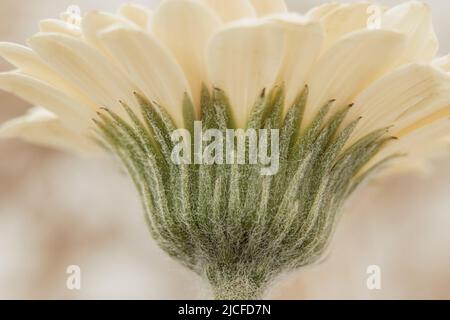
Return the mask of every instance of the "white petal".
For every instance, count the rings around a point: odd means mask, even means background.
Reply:
[[[87,137],[72,131],[64,127],[58,118],[50,112],[40,107],[35,107],[28,112],[25,116],[8,121],[0,126],[0,138],[19,138],[35,144],[57,148],[72,152],[77,152],[85,155],[100,154],[102,152],[99,146]]]
[[[72,36],[79,37],[82,35],[80,27],[74,24],[70,24],[61,20],[55,19],[46,19],[39,22],[39,28],[41,32],[51,32],[60,33]]]
[[[149,25],[152,15],[152,11],[146,7],[138,4],[131,3],[127,3],[122,5],[119,9],[119,14],[143,29],[146,30]]]
[[[284,17],[284,15],[273,19],[284,29],[285,39],[285,51],[279,79],[280,81],[284,82],[286,90],[286,109],[294,102],[296,97],[306,84],[306,79],[318,57],[321,51],[324,36],[323,29],[318,22],[306,22],[298,16]]]
[[[389,162],[389,166],[385,166],[382,170],[377,173],[376,177],[372,178],[375,180],[381,180],[385,178],[390,177],[397,175],[402,175],[419,174],[420,176],[427,177],[431,174],[433,169],[428,160],[426,159],[408,156],[407,158],[402,158],[394,159]]]
[[[421,153],[425,150],[430,150],[437,144],[447,143],[448,141],[444,140],[450,135],[450,119],[448,117],[441,118],[431,122],[415,128],[409,131],[403,133],[399,135],[401,141],[409,141],[411,145],[408,145],[408,148],[403,148],[404,152],[413,153],[417,154]],[[412,140],[410,137],[414,135],[415,136]],[[417,137],[419,133],[421,137]],[[447,116],[450,113],[447,111]]]
[[[232,106],[235,120],[238,127],[245,127],[248,115],[257,97],[264,88],[270,89],[275,82],[278,75],[284,54],[283,45],[283,30],[273,22],[265,21],[231,26],[220,31],[213,37],[208,48],[208,60],[209,74],[213,85],[223,90],[227,93]]]
[[[306,17],[310,19],[310,20],[319,21],[326,16],[341,6],[341,4],[337,2],[329,2],[313,8],[309,11],[307,12]]]
[[[63,93],[51,86],[45,83],[26,75],[14,72],[0,73],[0,89],[7,91],[21,97],[32,104],[41,105],[56,115],[64,125],[77,132],[82,132],[87,130],[90,124],[90,120],[93,115],[87,108],[83,108],[78,101],[72,99]]]
[[[6,60],[11,64],[15,66],[24,72],[33,75],[37,76],[42,74],[44,76],[49,73],[51,73],[51,69],[47,66],[45,64],[32,50],[27,47],[14,43],[0,42],[0,56]]]
[[[84,95],[72,85],[56,74],[37,54],[27,47],[12,43],[0,43],[0,56],[7,60],[10,63],[18,68],[23,73],[27,74],[45,82],[74,99],[79,101],[80,108],[85,107],[91,110],[95,110],[95,103],[88,97]]]
[[[255,11],[249,1],[250,0],[200,0],[206,4],[213,9],[216,14],[221,18],[223,22],[229,22],[245,18],[252,18],[256,17]]]
[[[440,89],[441,90],[433,101],[419,109],[408,110],[408,113],[404,116],[400,117],[392,130],[394,134],[401,137],[424,126],[427,126],[443,118],[450,118],[450,87],[447,82],[445,87]]]
[[[138,30],[119,28],[114,28],[101,34],[101,39],[110,52],[124,67],[134,82],[149,99],[158,101],[161,105],[165,107],[177,125],[183,127],[182,103],[185,92],[190,95],[189,86],[181,68],[168,50],[146,32]]]
[[[255,9],[258,16],[263,16],[275,14],[279,13],[283,13],[287,12],[287,8],[286,4],[284,0],[250,0],[252,4]]]
[[[449,152],[445,150],[445,138],[449,136],[450,132],[450,120],[447,118],[443,118],[435,121],[429,124],[416,129],[402,136],[397,140],[388,145],[367,164],[368,167],[389,156],[396,154],[408,155],[406,158],[400,158],[398,161],[398,166],[405,164],[403,163],[418,162],[422,159],[429,159]]]
[[[133,25],[126,20],[118,16],[109,13],[94,11],[89,12],[83,17],[81,25],[84,37],[87,43],[96,48],[100,50],[103,50],[98,38],[98,34],[102,31],[107,29],[115,25],[132,27]]]
[[[439,44],[432,24],[431,9],[427,4],[417,1],[412,1],[410,2],[404,3],[392,8],[384,13],[381,20],[383,28],[402,32],[408,36],[408,49],[404,57],[404,62],[430,62],[434,57],[438,49]]]
[[[408,127],[414,125],[418,121],[450,105],[450,80],[448,76],[441,72],[429,66],[417,64],[406,66],[387,75],[376,82],[356,98],[354,107],[349,115],[349,121],[357,116],[363,116],[349,143],[353,142],[364,135],[374,130],[395,125],[390,132],[395,135],[401,135],[401,131]]]
[[[110,108],[119,113],[123,113],[123,109],[119,102],[119,99],[129,103],[132,107],[135,100],[133,92],[138,90],[129,80],[126,75],[116,68],[102,55],[96,50],[79,40],[62,35],[56,34],[39,34],[32,37],[29,41],[31,47],[42,58],[57,71],[59,75],[80,89],[87,95],[95,101],[98,106],[104,106]]]
[[[438,68],[446,72],[450,72],[450,55],[448,55],[436,59],[433,61],[433,65]]]
[[[363,90],[369,85],[390,70],[403,52],[405,47],[405,36],[394,32],[379,30],[363,30],[365,31],[355,32],[339,41],[326,52],[320,59],[312,71],[308,83],[310,86],[310,94],[305,117],[306,124],[313,119],[311,118],[317,113],[318,109],[331,99],[335,99],[337,106],[342,107],[346,104],[350,104],[357,94]]]
[[[212,10],[202,3],[190,0],[169,0],[162,3],[155,13],[152,22],[153,33],[170,49],[183,69],[190,84],[195,105],[199,106],[200,95],[202,83],[207,83],[207,73],[205,61],[205,50],[208,42],[213,33],[217,31],[221,25],[220,19],[216,16]]]
[[[327,48],[334,44],[337,41],[347,34],[356,31],[364,29],[367,27],[369,19],[369,14],[367,13],[368,7],[372,4],[368,3],[356,3],[354,4],[347,4],[343,5],[324,16],[322,20],[325,29],[326,37],[324,47]]]

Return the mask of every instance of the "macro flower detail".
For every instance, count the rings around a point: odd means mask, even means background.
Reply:
[[[11,43],[0,43],[0,55],[17,69],[0,74],[0,88],[17,95],[36,106],[25,115],[0,126],[0,137],[15,138],[89,155],[112,153],[119,157],[131,176],[142,199],[147,224],[154,239],[164,251],[207,281],[216,299],[261,299],[266,289],[278,275],[319,261],[327,250],[345,201],[368,177],[426,165],[428,160],[446,152],[450,130],[450,57],[437,57],[438,41],[433,29],[430,8],[416,0],[391,8],[364,3],[346,4],[330,3],[315,8],[303,15],[289,12],[283,0],[163,0],[154,11],[135,4],[124,4],[116,14],[94,11],[75,19],[72,13],[64,12],[59,19],[41,20],[39,32],[28,39],[28,47]],[[267,151],[280,159],[276,175],[261,175],[262,163],[174,163],[172,156],[178,142],[172,134],[182,128],[192,137],[202,135],[200,149],[208,151],[207,130],[278,130],[279,142],[270,136]],[[195,157],[199,145],[186,149]],[[200,135],[194,128],[198,120],[203,126]],[[216,147],[212,157],[225,151]],[[246,152],[243,160],[251,158]]]

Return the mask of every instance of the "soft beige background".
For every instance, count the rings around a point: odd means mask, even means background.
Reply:
[[[47,149],[34,147],[17,141],[0,141],[0,298],[44,298],[107,298],[171,299],[204,297],[204,292],[198,279],[165,256],[150,239],[143,223],[138,199],[127,177],[113,161],[83,159]],[[295,299],[338,298],[369,299],[393,298],[450,299],[450,159],[444,159],[436,163],[434,172],[427,176],[415,174],[392,177],[382,182],[365,187],[348,204],[346,214],[338,230],[331,254],[323,264],[300,271],[288,277],[272,292],[271,297]],[[41,0],[37,1],[17,0],[0,0],[0,40],[21,42],[36,31],[36,24],[39,19],[56,16],[71,4],[79,4],[83,10],[96,9],[114,10],[121,1],[117,0]],[[437,31],[442,42],[441,53],[450,52],[450,1],[436,0],[428,1],[433,6]],[[0,122],[23,113],[28,106],[18,99],[0,91]],[[73,264],[82,267],[82,291],[70,291],[66,289],[66,267]],[[379,265],[382,270],[382,291],[369,291],[366,287],[366,270],[369,265]],[[290,6],[303,11],[322,1],[290,0]],[[137,1],[154,7],[155,1]],[[4,62],[0,61],[0,70],[8,70]],[[381,1],[390,4],[403,1]]]

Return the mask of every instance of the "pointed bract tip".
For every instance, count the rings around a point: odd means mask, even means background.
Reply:
[[[148,100],[148,101],[151,105],[156,106],[160,108],[163,108],[159,102],[155,100]]]
[[[136,91],[134,91],[133,94],[138,100],[140,100],[144,99],[144,96],[140,93]]]
[[[266,88],[263,88],[263,89],[260,95],[260,98],[264,98],[266,94]]]

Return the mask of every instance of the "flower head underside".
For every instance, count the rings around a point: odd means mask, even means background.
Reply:
[[[120,158],[132,177],[144,203],[145,216],[153,237],[166,252],[208,280],[217,298],[259,298],[270,281],[281,272],[314,263],[323,256],[334,230],[344,201],[370,175],[422,165],[445,150],[450,132],[450,58],[437,56],[438,42],[433,30],[430,7],[414,0],[389,9],[367,3],[342,4],[330,3],[313,9],[304,15],[288,12],[283,0],[165,0],[154,10],[132,4],[123,5],[116,14],[94,11],[75,18],[66,12],[60,18],[41,21],[40,31],[28,40],[28,46],[0,42],[0,55],[18,69],[0,74],[0,88],[13,93],[36,105],[28,114],[0,126],[0,136],[21,138],[32,142],[89,154],[103,154],[107,148]],[[195,121],[202,121],[202,132],[209,130],[278,130],[276,149],[269,142],[269,152],[278,154],[277,174],[261,175],[262,164],[174,163],[171,158],[176,144],[171,134],[180,128],[195,137]]]

